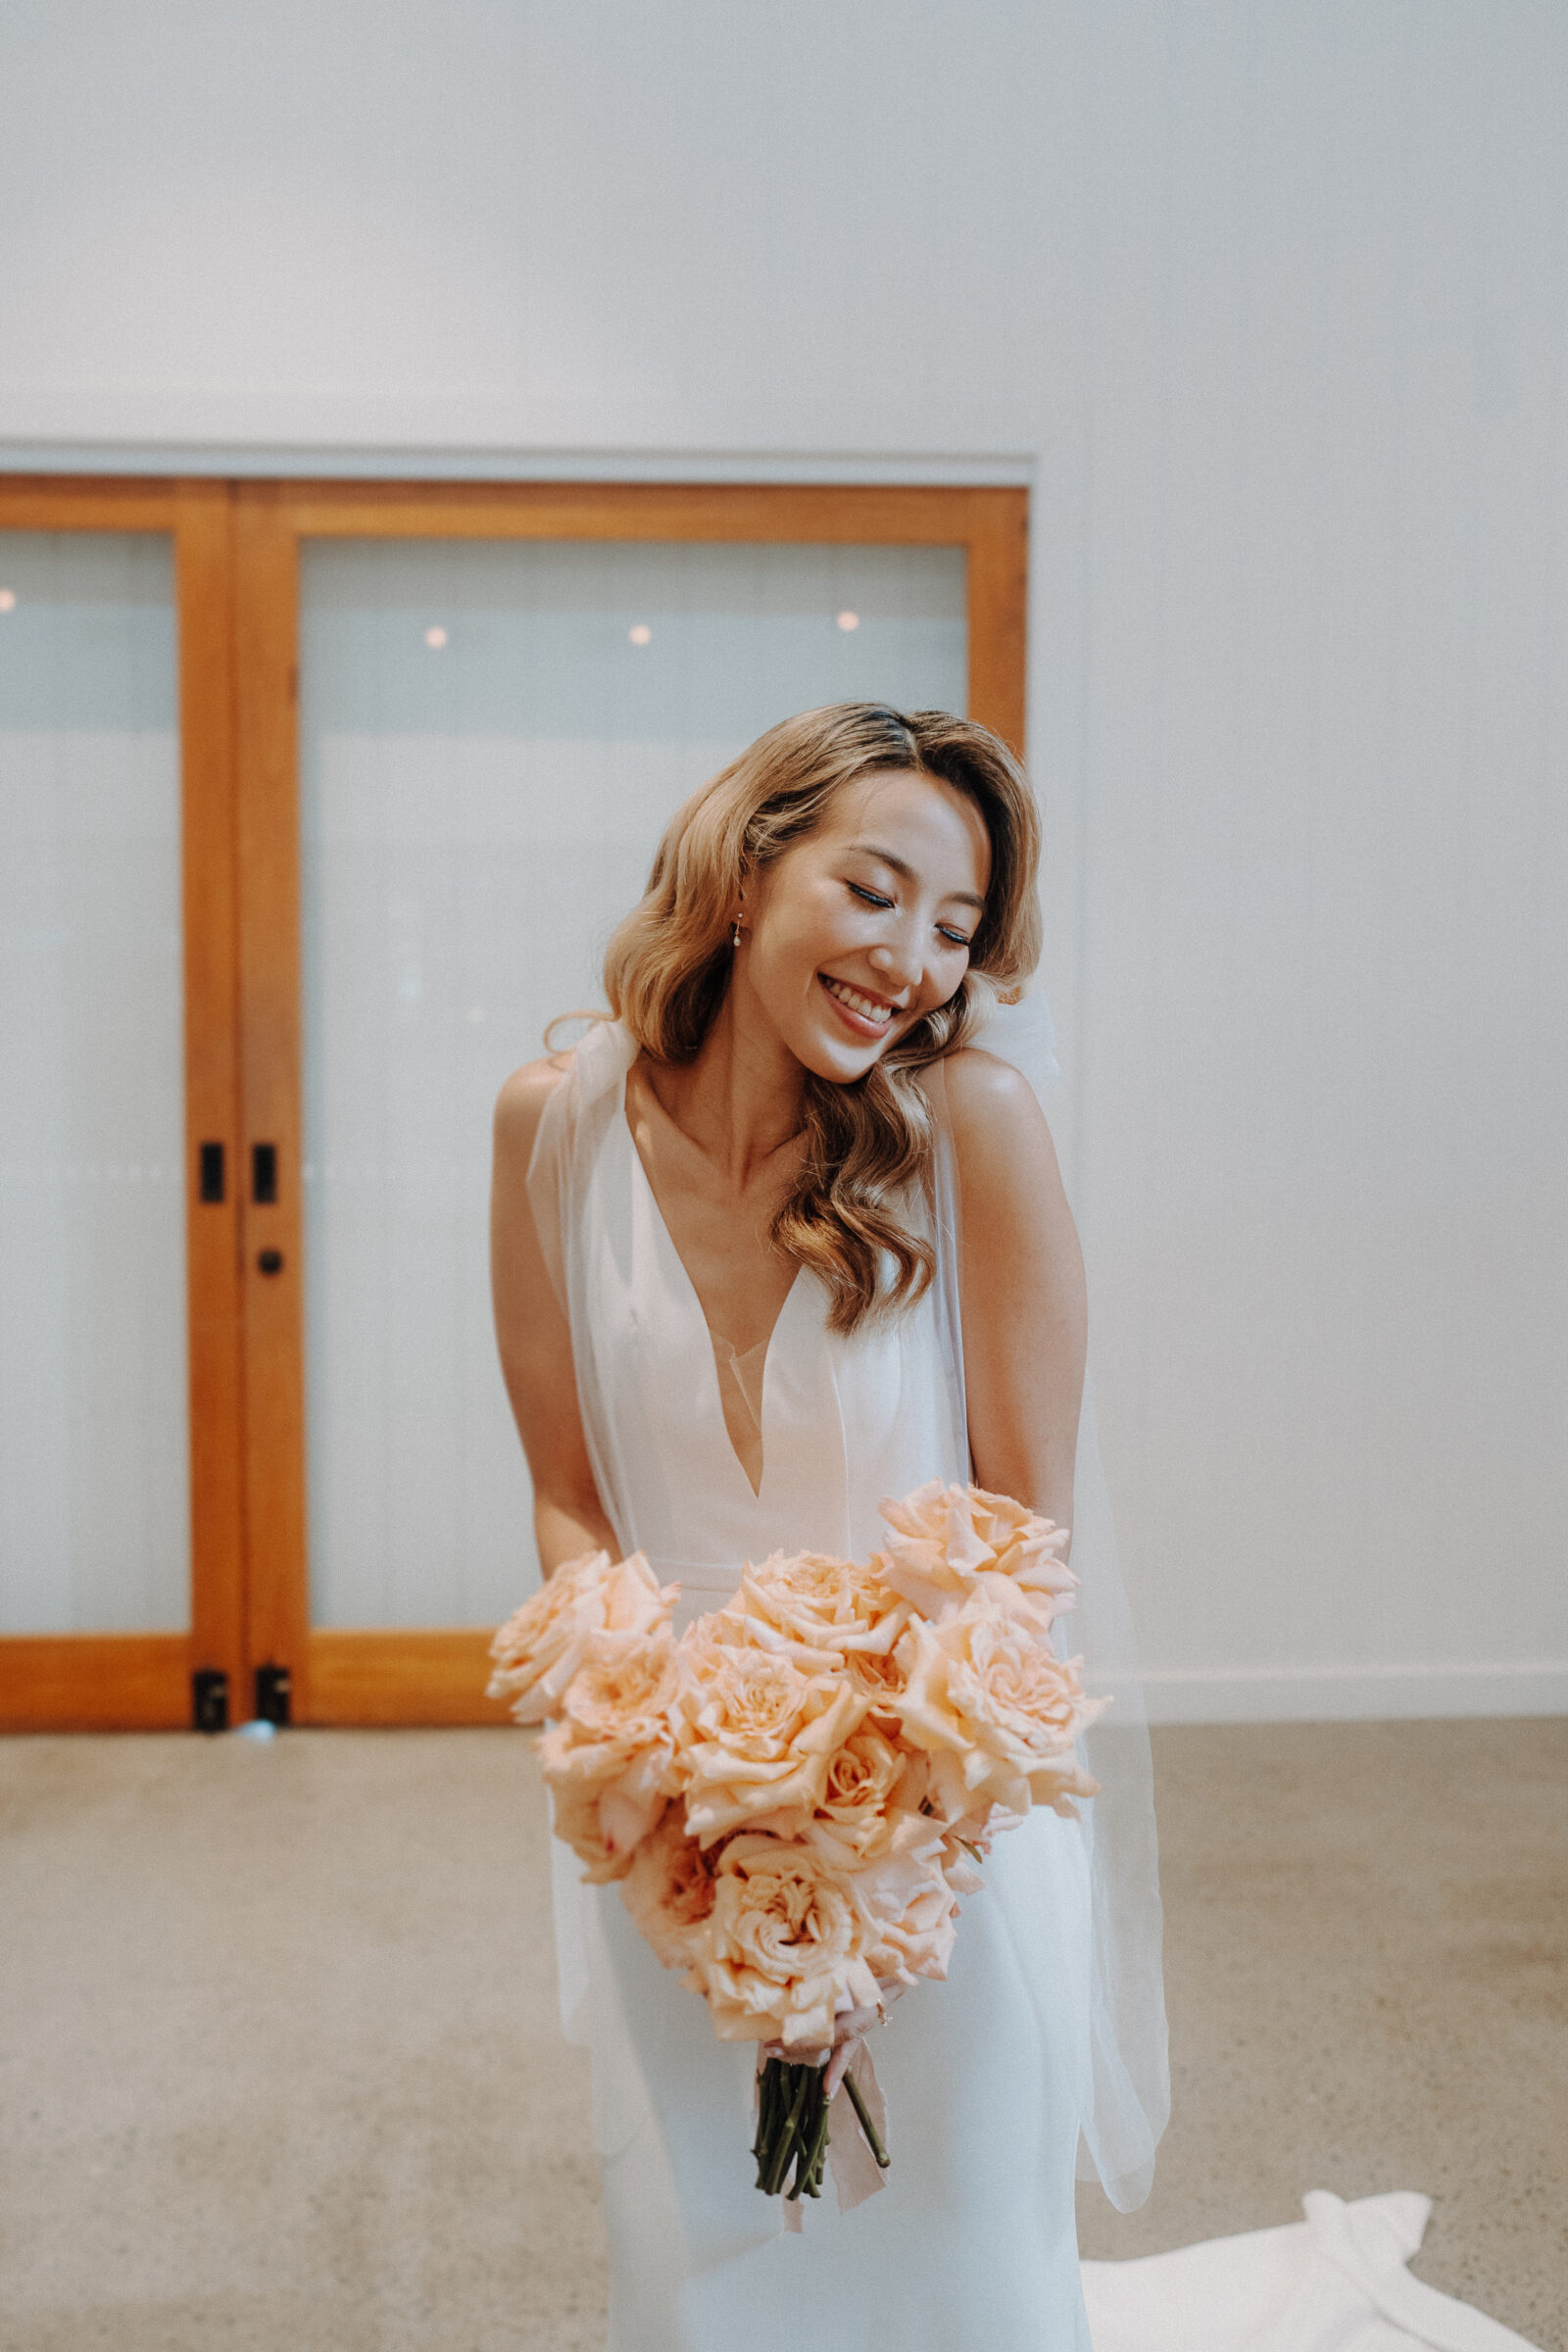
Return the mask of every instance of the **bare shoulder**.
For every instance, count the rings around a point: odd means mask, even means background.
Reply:
[[[575,1054],[569,1051],[545,1055],[520,1066],[508,1077],[498,1095],[495,1112],[495,1131],[498,1148],[523,1156],[531,1152],[546,1102],[571,1073]]]
[[[947,1112],[963,1219],[962,1254],[967,1350],[971,1317],[998,1318],[998,1328],[1011,1327],[1032,1314],[1082,1318],[1082,1255],[1048,1122],[1028,1079],[1011,1064],[975,1048],[948,1058]]]
[[[945,1080],[950,1125],[961,1171],[1004,1177],[1010,1171],[1039,1161],[1042,1151],[1052,1152],[1050,1130],[1033,1089],[1018,1068],[980,1048],[965,1048],[944,1058],[940,1065]]]

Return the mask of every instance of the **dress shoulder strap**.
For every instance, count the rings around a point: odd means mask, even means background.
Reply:
[[[611,1120],[620,1112],[625,1076],[638,1050],[620,1022],[598,1018],[570,1054],[570,1068],[544,1104],[528,1166],[526,1189],[542,1250],[557,1298],[570,1321],[571,1259],[581,1245],[581,1223],[589,1174]]]

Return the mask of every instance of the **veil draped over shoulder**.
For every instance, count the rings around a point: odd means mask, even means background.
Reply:
[[[1141,1676],[1099,1441],[1091,1353],[1076,1448],[1071,1564],[1080,1581],[1073,1612],[1057,1626],[1066,1647],[1083,1654],[1085,1687],[1112,1697],[1112,1704],[1084,1739],[1085,1761],[1100,1793],[1081,1807],[1090,1853],[1093,1936],[1090,2032],[1091,2082],[1083,2115],[1079,2177],[1100,2180],[1111,2201],[1124,2211],[1142,2204],[1152,2184],[1154,2151],[1169,2115],[1169,2082],[1161,1964],[1161,1919],[1151,1754]],[[970,1043],[1018,1068],[1050,1117],[1052,1090],[1060,1080],[1052,1016],[1044,991],[1032,986],[1015,1005],[1000,1005]]]

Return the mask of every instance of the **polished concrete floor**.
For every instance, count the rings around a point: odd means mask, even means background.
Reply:
[[[0,2346],[24,2352],[599,2352],[604,2261],[582,2062],[554,2033],[542,1802],[523,1738],[481,1732],[287,1735],[270,1746],[182,1737],[0,1740]],[[1438,2199],[1419,2274],[1494,2313],[1548,2352],[1568,2352],[1568,1722],[1189,1729],[1157,1735],[1176,2110],[1151,2204],[1127,2218],[1084,2192],[1084,2251],[1112,2257],[1295,2218],[1304,2189],[1424,2188]]]

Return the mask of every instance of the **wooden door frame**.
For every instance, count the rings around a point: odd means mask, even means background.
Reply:
[[[190,1454],[191,1603],[188,1632],[0,1636],[0,1730],[173,1728],[192,1720],[192,1674],[202,1666],[222,1674],[237,1705],[246,1670],[239,1262],[239,1102],[236,1012],[232,616],[232,490],[221,481],[0,476],[0,529],[13,531],[144,533],[170,537],[174,559],[180,759],[188,1369]],[[204,1141],[223,1144],[227,1181],[223,1202],[202,1202],[197,1178],[198,1147]]]
[[[298,708],[300,545],[306,539],[563,540],[946,545],[966,551],[969,711],[1022,751],[1024,724],[1028,492],[1021,488],[622,484],[421,484],[302,480],[241,483],[237,490],[237,680],[243,1054],[246,1136],[275,1143],[288,1181],[277,1203],[248,1235],[244,1251],[250,1644],[253,1658],[287,1670],[295,1722],[386,1725],[502,1721],[504,1711],[483,1697],[490,1628],[325,1630],[309,1624],[304,1388],[303,1213],[295,1175],[301,1163],[300,841]],[[282,1273],[261,1277],[256,1254],[264,1244],[282,1254]]]
[[[191,1723],[193,1671],[206,1667],[225,1675],[233,1720],[252,1712],[257,1669],[272,1666],[288,1678],[295,1722],[383,1724],[498,1721],[483,1693],[488,1628],[350,1631],[310,1627],[308,1601],[301,1125],[300,837],[298,706],[300,543],[310,538],[604,540],[961,546],[966,553],[969,711],[1023,748],[1028,491],[1015,487],[368,482],[0,476],[0,529],[166,533],[174,543],[181,750],[192,1597],[189,1633],[0,1637],[0,1729],[171,1728]],[[222,1142],[228,1179],[222,1204],[201,1202],[195,1174],[199,1143]],[[271,1204],[250,1198],[253,1144],[274,1145],[281,1183]]]

